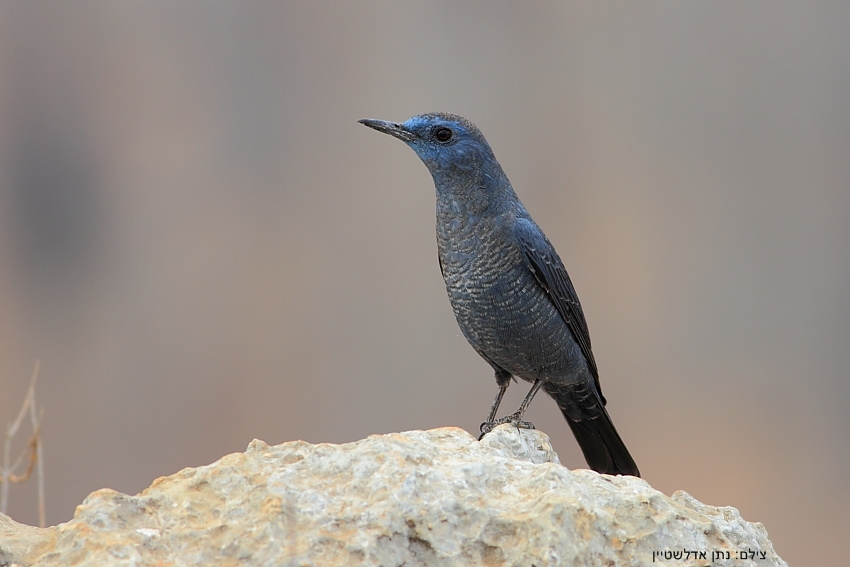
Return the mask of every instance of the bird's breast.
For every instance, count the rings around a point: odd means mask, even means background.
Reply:
[[[437,228],[438,251],[447,286],[453,291],[480,289],[486,289],[493,285],[497,279],[522,265],[524,261],[517,243],[508,234],[511,230],[507,225],[506,219],[481,215],[466,214],[456,206],[448,213],[438,209]]]
[[[461,331],[475,349],[513,374],[526,378],[561,367],[564,361],[563,348],[569,341],[569,331],[552,303],[527,266],[518,243],[514,237],[510,219],[477,218],[474,223],[450,218],[437,226],[438,249],[448,296]]]

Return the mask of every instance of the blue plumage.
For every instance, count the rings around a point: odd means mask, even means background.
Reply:
[[[467,119],[451,114],[435,113],[416,116],[403,123],[364,119],[361,123],[402,140],[416,152],[433,176],[437,195],[436,224],[439,261],[449,298],[461,331],[470,344],[494,369],[499,391],[487,420],[482,426],[482,436],[499,423],[509,422],[532,428],[521,417],[540,387],[555,400],[571,428],[591,468],[601,473],[639,475],[639,471],[607,414],[585,318],[573,285],[556,251],[522,205],[481,131]],[[534,384],[517,412],[501,419],[494,418],[512,376]]]

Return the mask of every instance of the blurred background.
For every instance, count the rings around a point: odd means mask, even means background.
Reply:
[[[365,2],[28,2],[0,3],[0,422],[14,420],[35,362],[41,360],[37,399],[46,408],[43,426],[48,524],[67,521],[87,494],[104,486],[131,494],[184,467],[207,464],[260,438],[266,441],[350,442],[377,433],[457,425],[475,434],[497,391],[491,371],[460,335],[447,301],[436,258],[433,185],[426,169],[404,144],[358,125],[360,117],[400,120],[435,109],[465,115],[481,127],[525,204],[560,252],[583,301],[610,413],[648,482],[668,494],[681,488],[707,504],[736,506],[747,520],[764,523],[778,553],[790,563],[837,565],[847,560],[842,537],[850,518],[846,473],[850,467],[850,250],[850,4],[843,2],[653,3]],[[540,395],[528,413],[571,468],[587,466],[553,402]],[[20,522],[37,523],[33,482],[12,488],[10,514]],[[512,387],[502,409],[513,411],[528,387]]]

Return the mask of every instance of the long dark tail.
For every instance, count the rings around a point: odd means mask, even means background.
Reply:
[[[581,449],[590,468],[600,473],[616,475],[628,475],[640,477],[638,468],[615,428],[592,383],[585,386],[572,384],[564,385],[545,383],[543,388],[556,402],[569,425]]]

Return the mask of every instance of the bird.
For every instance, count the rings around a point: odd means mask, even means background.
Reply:
[[[439,263],[450,303],[461,332],[475,351],[494,369],[498,392],[486,421],[481,426],[481,439],[498,424],[511,423],[519,427],[534,428],[522,418],[540,388],[554,399],[572,431],[590,468],[602,474],[640,476],[639,470],[606,411],[586,320],[573,284],[556,250],[520,201],[485,137],[471,121],[451,113],[429,113],[414,116],[403,123],[372,119],[359,120],[363,125],[404,141],[419,157],[432,175],[436,191],[436,230]],[[516,413],[496,420],[498,409],[511,381],[518,378],[532,385]]]

